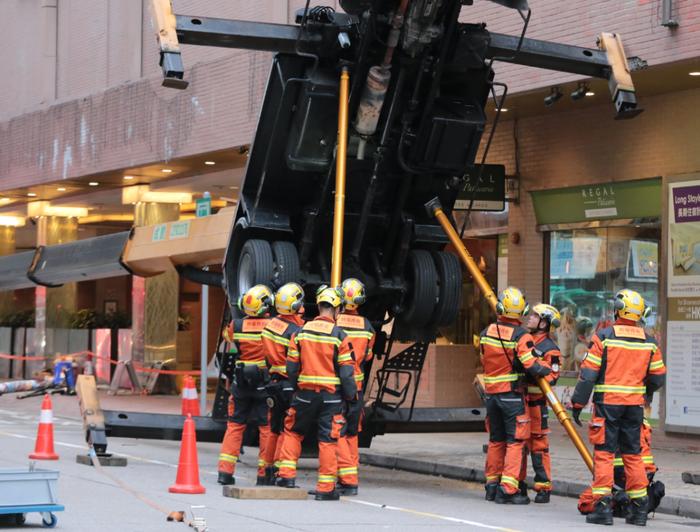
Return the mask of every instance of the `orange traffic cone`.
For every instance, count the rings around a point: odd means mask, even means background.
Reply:
[[[200,416],[200,410],[198,398],[194,380],[190,375],[186,375],[184,379],[184,386],[182,392],[182,404],[181,413],[185,416],[189,414],[193,416]]]
[[[28,456],[30,459],[43,460],[58,460],[59,456],[54,452],[53,423],[52,404],[49,394],[45,394],[42,404],[39,424],[34,452]]]
[[[196,440],[195,425],[190,414],[184,422],[178,469],[175,484],[169,487],[169,492],[174,493],[197,494],[203,494],[206,490],[201,484],[199,479],[198,460],[196,446]]]

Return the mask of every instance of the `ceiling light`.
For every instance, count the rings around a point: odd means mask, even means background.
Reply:
[[[28,195],[26,196],[31,197],[36,197],[37,195],[36,193],[30,192],[26,194]]]
[[[586,97],[591,97],[595,95],[595,92],[588,90],[585,94]]]
[[[560,87],[552,87],[549,95],[544,98],[544,103],[546,107],[551,107],[555,103],[562,98],[563,94],[559,88]]]
[[[210,166],[212,166],[216,164],[216,162],[214,161],[205,161],[204,164]]]
[[[229,186],[230,191],[231,190],[235,190],[239,189],[239,186]]]
[[[507,108],[501,108],[501,110],[499,111],[503,112],[507,112],[510,110]]]
[[[35,201],[27,204],[27,215],[30,217],[49,216],[70,217],[82,217],[87,216],[88,210],[87,208],[64,206],[56,206],[47,201]]]
[[[126,180],[133,180],[134,178],[134,176],[130,175],[127,175],[123,176],[123,179]]]
[[[164,173],[172,173],[172,169],[167,168],[163,168],[161,171]]]
[[[93,181],[88,183],[90,187],[91,186],[94,187],[99,185],[99,182],[95,182]]]
[[[695,77],[700,77],[700,71],[693,71],[689,72],[689,75]]]
[[[11,201],[11,199],[7,197],[3,197],[1,198],[0,199],[0,203],[6,203]]]
[[[576,89],[572,91],[570,95],[572,100],[576,101],[584,98],[589,91],[588,86],[584,83],[579,83]]]
[[[66,188],[64,187],[59,187],[58,186],[57,191],[61,192],[65,192],[66,190]]]
[[[192,202],[192,194],[184,192],[175,192],[151,191],[149,185],[135,185],[126,187],[122,189],[122,204],[133,204],[139,202],[164,203],[187,203]]]

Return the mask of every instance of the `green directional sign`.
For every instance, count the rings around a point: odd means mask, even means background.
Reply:
[[[196,212],[195,210],[196,217],[203,217],[211,215],[211,198],[207,197],[208,198],[204,198],[196,199]]]

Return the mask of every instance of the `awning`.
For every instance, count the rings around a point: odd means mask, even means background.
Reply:
[[[135,275],[147,277],[159,274],[181,265],[197,267],[222,264],[226,248],[228,244],[235,212],[235,207],[221,209],[217,214],[203,217],[135,228],[124,256],[124,262]]]
[[[122,262],[122,257],[129,235],[128,231],[56,245],[40,247],[29,270],[28,275],[31,280],[38,284],[46,286],[59,286],[68,282],[85,281],[127,275],[131,274]]]
[[[0,257],[0,291],[5,291],[35,287],[36,285],[28,278],[27,273],[31,265],[36,252],[33,250]]]

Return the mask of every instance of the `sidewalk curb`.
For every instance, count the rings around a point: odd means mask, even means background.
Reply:
[[[482,483],[486,481],[483,469],[477,469],[464,466],[455,466],[448,464],[384,454],[361,451],[360,456],[360,462],[366,465],[436,476],[465,481]],[[666,494],[656,512],[696,519],[700,519],[700,501]],[[552,491],[555,495],[573,498],[578,498],[579,495],[589,484],[564,480],[556,480]],[[527,481],[532,485],[533,477],[528,477]]]

